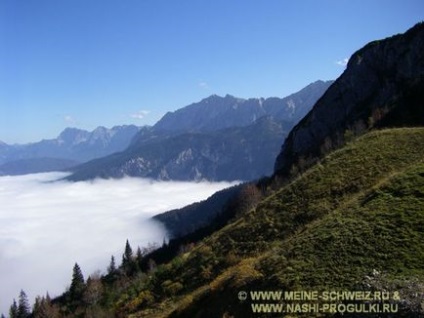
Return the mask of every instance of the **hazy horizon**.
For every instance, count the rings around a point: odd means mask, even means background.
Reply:
[[[150,219],[154,215],[205,199],[217,191],[235,183],[185,182],[167,182],[136,178],[126,178],[118,180],[98,180],[72,183],[64,181],[50,182],[64,176],[64,173],[43,173],[21,176],[0,176],[0,204],[1,208],[0,221],[0,267],[2,286],[0,292],[0,313],[7,314],[13,299],[17,300],[21,288],[25,291],[32,302],[36,295],[45,295],[47,291],[53,297],[62,293],[71,282],[73,265],[77,262],[80,266],[86,279],[97,270],[104,273],[109,263],[111,255],[115,255],[116,263],[120,263],[127,238],[135,251],[138,246],[142,247],[155,242],[161,244],[167,235],[162,225]]]

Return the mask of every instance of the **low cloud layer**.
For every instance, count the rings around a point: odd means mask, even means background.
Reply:
[[[73,263],[78,262],[86,278],[96,270],[104,271],[113,254],[119,263],[127,238],[130,242],[133,248],[155,242],[161,243],[166,235],[165,228],[150,219],[153,215],[204,199],[221,189],[232,185],[227,183],[156,182],[144,179],[132,178],[117,180],[97,180],[93,182],[49,182],[65,176],[59,172],[12,177],[0,177],[0,313],[7,313],[13,298],[17,299],[20,290],[24,289],[31,300],[37,295],[43,295],[48,291],[52,297],[61,293],[70,285]]]

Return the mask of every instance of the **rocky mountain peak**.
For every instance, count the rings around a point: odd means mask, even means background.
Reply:
[[[75,128],[67,128],[62,131],[57,139],[59,143],[72,144],[77,144],[86,141],[89,135],[89,132],[87,131]]]
[[[287,98],[252,98],[246,99],[235,97],[229,94],[224,97],[216,95],[212,95],[202,100],[172,112],[168,112],[154,127],[157,130],[175,132],[181,131],[204,132],[209,132],[232,127],[244,127],[251,124],[258,119],[268,115],[273,116],[276,120],[291,121],[297,121],[305,115],[309,111],[310,107],[323,93],[327,89],[331,82],[318,81],[309,85],[297,93],[292,94]]]
[[[116,126],[111,129],[103,127],[98,127],[91,132],[76,128],[67,128],[62,131],[56,139],[46,139],[41,141],[28,144],[5,146],[4,148],[0,143],[0,165],[8,162],[13,163],[13,172],[24,171],[28,173],[28,169],[23,166],[37,166],[39,169],[42,165],[45,171],[50,171],[50,164],[56,167],[58,162],[56,159],[63,159],[74,162],[83,162],[126,149],[133,138],[139,130],[138,126],[130,125],[124,126]],[[41,165],[41,158],[47,158],[50,160],[44,160],[45,164]]]

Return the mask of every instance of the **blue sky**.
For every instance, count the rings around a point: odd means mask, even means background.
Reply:
[[[265,0],[180,0],[0,0],[0,140],[9,143],[31,142],[55,137],[67,126],[91,130],[100,125],[108,127],[124,124],[153,124],[168,111],[177,109],[213,94],[224,95],[228,93],[240,97],[255,97],[286,96],[319,79],[336,79],[344,69],[342,61],[368,42],[405,31],[424,18],[424,0]]]

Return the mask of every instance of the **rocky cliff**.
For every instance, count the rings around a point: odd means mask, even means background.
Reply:
[[[320,156],[344,143],[349,136],[357,134],[373,128],[424,125],[424,23],[420,23],[403,34],[397,35],[383,40],[371,42],[351,56],[345,71],[326,92],[309,113],[295,127],[290,133],[284,143],[275,163],[275,172],[280,175],[287,175],[294,164],[310,164],[316,161]]]

